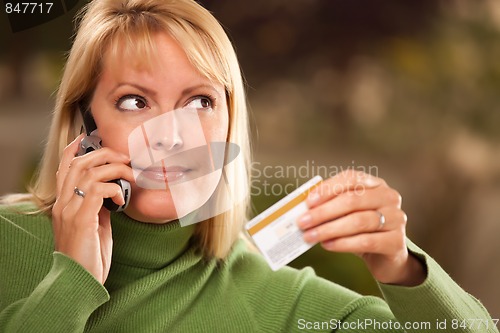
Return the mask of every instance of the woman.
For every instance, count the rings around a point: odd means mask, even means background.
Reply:
[[[488,313],[479,302],[456,285],[428,255],[405,239],[406,216],[401,209],[401,196],[381,179],[357,173],[344,173],[323,182],[308,198],[309,211],[298,220],[307,241],[321,242],[326,250],[356,253],[362,257],[380,286],[386,301],[373,297],[364,297],[315,276],[311,269],[297,271],[287,267],[273,273],[258,254],[249,250],[240,235],[249,199],[234,203],[231,209],[200,222],[181,227],[179,220],[200,209],[223,183],[233,196],[239,196],[248,189],[249,144],[244,89],[235,53],[222,28],[208,12],[192,0],[101,0],[90,3],[81,21],[58,92],[53,122],[42,165],[30,195],[6,197],[0,212],[0,332],[235,332],[321,331],[356,332],[402,332],[463,331],[498,332]],[[201,142],[191,139],[195,133],[208,148],[215,142],[228,142],[239,146],[239,154],[230,173],[216,173],[216,187],[206,183],[175,193],[176,179],[194,180],[195,166],[171,168],[157,162],[173,159]],[[82,155],[78,153],[81,139],[81,110],[91,112],[104,148]],[[132,134],[138,129],[143,129],[151,159],[150,165],[134,166]],[[120,177],[131,184],[132,199],[124,212],[111,213],[101,206],[109,197],[117,206],[125,203],[120,187],[111,181]],[[480,327],[471,330],[457,325],[460,321],[474,319]],[[186,114],[194,115],[185,127],[178,118]],[[352,195],[352,188],[365,187],[362,195]],[[148,186],[165,181],[165,188]],[[186,201],[190,208],[182,211],[179,206]]]

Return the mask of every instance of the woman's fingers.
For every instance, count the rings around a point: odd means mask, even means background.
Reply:
[[[131,168],[123,164],[116,163],[112,163],[89,169],[85,173],[76,187],[80,190],[92,196],[97,196],[97,198],[111,198],[116,204],[120,206],[124,204],[125,200],[120,186],[114,183],[113,183],[118,191],[118,195],[113,195],[102,193],[99,191],[94,191],[95,187],[114,179],[120,178],[125,179],[131,182],[133,178],[133,173]],[[83,189],[91,189],[89,191]]]
[[[313,190],[311,192],[308,196],[307,203],[310,209],[322,204],[342,194],[350,192],[357,193],[361,193],[368,189],[375,188],[381,185],[386,185],[384,180],[359,171],[348,170],[324,181]]]
[[[352,213],[332,221],[327,222],[313,228],[307,230],[304,234],[304,238],[308,243],[322,242],[339,238],[352,236],[365,233],[386,232],[399,228],[404,227],[406,223],[406,216],[403,211],[395,209],[381,209],[379,210],[370,210]],[[382,224],[381,219],[384,220]]]
[[[117,204],[123,204],[124,200],[120,186],[114,183],[106,183],[96,182],[87,188],[78,188],[85,193],[84,197],[74,194],[71,199],[62,211],[62,219],[64,226],[77,229],[80,228],[86,228],[90,226],[96,230],[98,222],[97,217],[101,209],[103,201],[103,198],[113,198]]]
[[[298,224],[301,229],[308,229],[328,221],[332,221],[357,211],[374,210],[389,205],[400,206],[401,197],[398,192],[390,188],[383,186],[367,189],[358,193],[349,191],[341,194],[320,205],[310,209],[298,219]]]
[[[321,245],[326,249],[330,251],[364,254],[376,254],[390,256],[394,256],[395,253],[401,252],[401,249],[405,249],[405,239],[400,232],[394,230],[387,233],[376,233],[360,234],[322,242]]]
[[[78,151],[79,145],[81,141],[85,134],[81,134],[74,140],[64,149],[63,153],[56,176],[56,180],[57,198],[60,195],[64,181],[68,172],[69,172],[69,167],[72,161],[75,157]]]
[[[52,211],[54,234],[56,250],[66,254],[86,268],[95,278],[104,283],[109,272],[112,249],[112,239],[110,219],[110,213],[102,207],[104,198],[111,198],[116,204],[121,205],[125,203],[120,186],[110,181],[119,177],[133,182],[133,170],[128,166],[129,160],[128,156],[106,148],[99,149],[84,155],[75,157],[78,150],[78,145],[83,137],[79,135],[65,150],[62,157],[57,175],[57,196]]]
[[[327,250],[337,252],[350,252],[361,256],[376,279],[381,282],[408,285],[414,284],[407,279],[408,261],[409,256],[406,246],[406,234],[405,230],[407,219],[406,215],[401,209],[401,196],[397,191],[389,187],[382,179],[370,176],[361,172],[349,171],[327,180],[311,192],[307,202],[310,209],[300,217],[297,222],[300,228],[304,230],[304,240],[311,243],[319,242]],[[423,276],[423,268],[417,272]]]
[[[63,182],[63,186],[66,190],[60,192],[59,200],[64,203],[70,200],[74,193],[72,192],[79,183],[82,178],[84,179],[88,172],[95,172],[90,170],[90,169],[108,164],[112,164],[116,163],[124,165],[129,162],[128,156],[119,153],[107,148],[103,148],[78,157],[74,157],[71,162],[71,166],[68,166],[68,171],[66,172],[66,176]],[[122,174],[116,174],[108,179],[104,180],[107,181],[122,177],[130,181],[131,179],[128,173],[123,171],[123,167],[115,171]]]
[[[102,204],[102,198],[112,198],[114,202],[120,205],[124,203],[122,192],[118,194],[114,192],[104,192],[99,188],[101,184],[117,178],[123,178],[131,181],[133,178],[133,173],[130,167],[129,167],[122,162],[128,160],[121,155],[104,148],[102,153],[93,152],[88,154],[89,156],[74,157],[70,158],[73,153],[71,149],[72,143],[67,148],[59,169],[59,173],[57,178],[58,184],[58,196],[53,211],[55,232],[58,228],[58,222],[69,220],[73,220],[73,215],[79,208],[82,203],[82,199],[87,199],[84,201],[95,205],[88,211],[96,215]],[[85,198],[78,196],[75,192],[76,187],[85,194]],[[100,165],[104,161],[112,161],[117,160],[122,163],[115,163]],[[119,185],[111,184],[114,186],[106,186],[107,189],[119,189]],[[68,164],[76,160],[80,161],[70,167]],[[66,213],[63,216],[63,209]],[[106,157],[102,155],[112,155]],[[99,165],[95,167],[91,166]]]
[[[106,182],[114,179],[121,178],[129,181],[129,182],[133,181],[133,173],[132,169],[128,166],[122,163],[112,163],[92,168],[85,171],[84,172],[78,184],[78,188],[85,188],[96,182]]]
[[[62,209],[57,218],[53,218],[53,225],[57,250],[68,254],[68,246],[74,247],[74,244],[67,244],[75,242],[74,238],[78,233],[78,238],[83,242],[82,235],[86,235],[91,238],[93,233],[97,232],[100,221],[97,217],[102,206],[103,197],[111,197],[122,198],[115,201],[118,202],[123,202],[121,191],[118,185],[113,183],[102,183],[94,185],[93,190],[85,192],[85,198],[75,194],[73,198]]]

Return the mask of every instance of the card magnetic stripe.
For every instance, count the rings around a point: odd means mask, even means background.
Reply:
[[[248,234],[252,236],[267,226],[287,212],[302,202],[307,199],[308,194],[316,187],[321,184],[321,181],[308,189],[302,193],[301,193],[296,197],[274,212],[260,222],[255,225],[247,230]]]

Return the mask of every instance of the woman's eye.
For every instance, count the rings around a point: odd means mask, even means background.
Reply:
[[[206,109],[204,110],[211,109],[213,106],[213,104],[211,99],[207,97],[200,96],[193,99],[186,105],[186,107],[198,109]]]
[[[134,95],[128,95],[122,97],[117,101],[116,105],[120,110],[125,111],[135,111],[143,109],[147,107],[147,104],[144,98]]]

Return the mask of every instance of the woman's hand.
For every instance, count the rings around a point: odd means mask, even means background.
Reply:
[[[111,198],[118,205],[125,204],[120,187],[116,184],[107,182],[114,179],[121,178],[131,181],[133,177],[131,168],[126,165],[129,161],[128,157],[106,147],[75,158],[80,141],[84,137],[81,135],[65,148],[56,176],[57,180],[57,198],[52,210],[53,227],[55,240],[55,250],[63,253],[72,258],[90,272],[100,283],[104,284],[109,272],[111,260],[112,246],[112,239],[110,217],[109,211],[102,207],[104,198]],[[78,195],[74,192],[76,188],[83,192]]]
[[[298,219],[298,224],[301,229],[305,230],[304,239],[309,242],[320,242],[326,250],[338,252],[349,252],[359,255],[366,263],[374,278],[383,283],[413,286],[422,283],[425,278],[426,274],[423,264],[408,252],[405,239],[406,214],[401,210],[401,197],[399,193],[387,185],[384,180],[369,175],[365,173],[351,170],[339,174],[323,182],[308,195],[307,203],[310,209]]]

